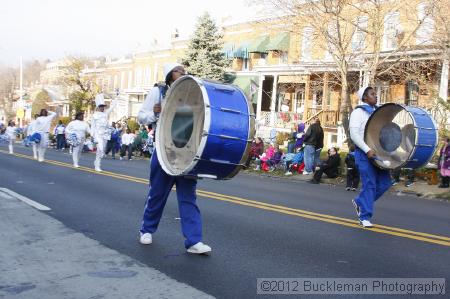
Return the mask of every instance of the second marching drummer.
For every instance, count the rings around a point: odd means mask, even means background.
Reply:
[[[365,126],[371,114],[375,111],[376,107],[377,99],[375,91],[372,87],[364,87],[359,89],[357,94],[359,101],[363,103],[356,107],[354,111],[351,113],[349,126],[351,139],[356,146],[355,155],[355,161],[361,176],[362,186],[360,194],[352,201],[357,213],[360,222],[363,227],[368,228],[372,227],[371,219],[373,215],[375,201],[381,197],[391,186],[391,178],[388,170],[383,170],[374,166],[371,160],[376,157],[376,153],[365,143],[364,138]]]
[[[202,242],[202,224],[200,211],[196,203],[196,190],[197,180],[180,176],[169,176],[162,168],[157,157],[156,149],[151,159],[150,180],[150,188],[145,206],[142,224],[140,231],[140,243],[147,245],[152,243],[152,234],[156,232],[168,197],[173,186],[175,184],[176,188],[180,217],[183,236],[185,237],[185,247],[189,253],[200,254],[206,254],[211,252],[211,248]],[[155,86],[149,93],[146,98],[138,115],[139,123],[147,125],[152,124],[154,128],[161,112],[161,101],[164,100],[166,91],[174,81],[186,74],[182,65],[174,63],[164,65],[165,86]]]

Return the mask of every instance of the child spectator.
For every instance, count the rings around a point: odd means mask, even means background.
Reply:
[[[266,162],[269,167],[269,171],[271,172],[274,171],[275,167],[281,162],[283,156],[283,152],[279,147],[279,145],[276,145],[274,155],[269,159]]]
[[[264,162],[267,162],[270,158],[271,159],[275,152],[275,149],[272,142],[269,146],[264,153],[257,158],[256,157],[255,163],[256,161],[256,166],[254,170],[261,170],[261,167],[263,166],[263,162],[266,166],[268,164]]]

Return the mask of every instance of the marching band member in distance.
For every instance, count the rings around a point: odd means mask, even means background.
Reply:
[[[30,137],[34,134],[35,130],[35,126],[36,120],[39,116],[40,115],[36,114],[35,113],[34,118],[29,124],[27,127],[27,136]],[[32,144],[33,156],[36,161],[38,159],[37,154],[37,144],[34,142],[30,143]]]
[[[101,160],[105,152],[107,142],[111,137],[111,132],[109,128],[108,118],[110,114],[116,105],[116,101],[112,101],[111,107],[106,110],[105,109],[106,106],[104,101],[104,97],[102,93],[101,93],[96,96],[95,100],[96,106],[98,110],[93,115],[91,125],[91,133],[97,143],[96,158],[94,162],[95,169],[97,172],[101,172]]]
[[[75,119],[68,124],[66,128],[67,139],[69,140],[71,134],[75,134],[77,138],[77,145],[72,147],[73,167],[78,168],[79,159],[81,155],[87,133],[90,134],[90,129],[88,124],[84,120],[84,112],[78,112],[75,117]]]
[[[40,142],[37,147],[38,161],[43,162],[44,160],[45,152],[48,145],[49,137],[49,132],[52,120],[56,117],[57,113],[50,111],[45,110],[47,109],[41,109],[40,115],[36,120],[34,127],[34,133],[38,133],[42,136]]]
[[[5,134],[8,136],[9,142],[8,146],[9,150],[9,154],[13,154],[14,152],[13,147],[14,149],[14,143],[16,139],[16,131],[15,122],[11,120],[8,122],[8,126],[6,129]]]
[[[364,141],[365,126],[371,114],[375,111],[377,100],[375,90],[371,87],[362,87],[357,93],[359,101],[364,104],[357,106],[351,114],[349,126],[351,139],[356,146],[355,155],[355,161],[361,175],[362,187],[359,194],[352,202],[354,206],[361,224],[365,228],[369,228],[373,226],[370,220],[373,215],[374,202],[378,199],[388,190],[391,185],[391,178],[388,170],[383,170],[373,165],[371,160],[375,158],[376,154]]]
[[[202,243],[202,224],[200,211],[196,203],[196,190],[197,180],[180,176],[171,176],[164,172],[158,160],[156,149],[151,159],[150,182],[150,188],[145,206],[142,225],[140,231],[140,243],[145,245],[152,244],[152,234],[156,232],[163,212],[164,207],[173,185],[175,184],[176,188],[182,231],[185,238],[185,247],[188,253],[201,254],[207,254],[212,251],[209,246]],[[155,86],[148,94],[138,115],[139,122],[146,125],[151,124],[156,122],[161,111],[161,102],[164,98],[164,91],[165,87]],[[166,85],[168,87],[181,76],[185,75],[185,71],[182,65],[174,63],[164,65],[164,73]]]

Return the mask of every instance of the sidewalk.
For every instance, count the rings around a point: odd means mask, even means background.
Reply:
[[[390,192],[396,193],[398,195],[407,194],[411,194],[430,199],[439,199],[450,200],[450,189],[448,188],[442,189],[437,187],[439,185],[429,185],[426,181],[418,179],[412,186],[408,187],[404,187],[404,181],[402,181],[395,186],[391,187]],[[312,179],[312,175],[293,174],[289,176],[285,176],[283,171],[276,170],[272,172],[255,171],[252,169],[248,169],[242,172],[251,175],[258,175],[277,178],[281,179],[285,179],[297,181],[309,181]],[[327,178],[325,174],[321,179],[321,184],[338,185],[345,187],[346,181],[346,177],[340,177],[333,179]]]
[[[43,298],[48,299],[75,298],[211,298],[210,296],[185,284],[170,278],[158,271],[113,250],[66,227],[60,222],[4,192],[0,190],[0,298]]]

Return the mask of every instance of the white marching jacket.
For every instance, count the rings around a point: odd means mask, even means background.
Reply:
[[[42,134],[49,133],[50,129],[51,123],[53,119],[57,114],[55,112],[49,111],[48,114],[48,116],[42,116],[38,117],[35,121],[34,128],[34,132],[40,133]]]
[[[73,121],[72,121],[67,125],[65,133],[68,136],[72,134],[76,134],[78,140],[83,140],[86,138],[86,134],[90,133],[90,127],[85,121],[75,120]]]
[[[93,139],[97,140],[100,138],[104,139],[109,140],[111,136],[111,132],[108,119],[109,115],[116,105],[116,101],[113,101],[110,108],[106,109],[104,112],[96,111],[93,115],[91,122],[91,135],[95,138]]]
[[[34,127],[35,127],[36,120],[32,120],[27,127],[26,134],[27,132],[27,136],[29,136],[33,135],[33,134],[35,131]]]
[[[6,129],[5,133],[11,140],[15,140],[16,138],[16,127],[14,127],[8,126]]]

